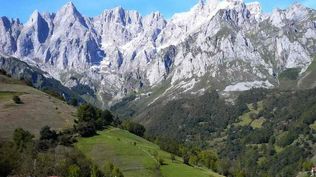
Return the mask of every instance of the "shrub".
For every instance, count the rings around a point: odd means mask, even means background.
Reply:
[[[22,104],[23,102],[21,100],[19,96],[13,96],[12,100],[17,104]]]
[[[304,163],[303,161],[302,168],[303,171],[307,171],[311,170],[314,165],[313,164],[311,161],[305,161]]]
[[[76,127],[76,131],[81,135],[79,136],[86,137],[90,137],[95,135],[96,133],[96,129],[93,123],[91,122],[81,122],[77,124]]]
[[[71,98],[73,99],[71,99],[69,104],[76,107],[78,106],[78,99],[74,97]]]
[[[17,153],[15,146],[15,144],[10,142],[1,142],[0,145],[0,176],[8,176],[18,167],[20,158],[19,153]]]
[[[26,148],[27,144],[31,143],[33,138],[35,137],[31,134],[31,133],[20,128],[19,128],[15,130],[13,135],[13,139],[18,149],[19,150],[21,151]]]
[[[7,75],[7,73],[4,69],[0,69],[0,74],[5,75]]]
[[[80,168],[76,165],[71,165],[70,167],[69,165],[68,172],[68,177],[80,177]]]
[[[120,168],[114,167],[113,171],[112,172],[112,176],[119,177],[124,177],[123,173],[118,169]]]
[[[176,159],[174,154],[170,154],[170,159],[173,161],[177,160]]]
[[[50,130],[52,129],[48,126],[46,126],[42,128],[40,132],[40,139],[43,140],[56,140],[58,136],[55,130]]]
[[[115,177],[113,176],[118,177],[124,177],[123,173],[119,170],[120,169],[116,167],[110,162],[105,162],[104,168],[103,169],[105,173],[105,175],[106,177],[110,176],[108,177],[112,176]]]
[[[293,143],[293,142],[298,136],[295,132],[291,131],[285,133],[283,133],[285,134],[281,136],[277,143],[279,146],[284,147]]]
[[[114,170],[114,165],[110,162],[106,161],[104,166],[103,171],[105,172],[105,176],[111,176],[112,172],[113,168]]]
[[[165,163],[164,164],[164,160],[161,156],[160,158],[159,156],[158,161],[160,165],[164,165]]]
[[[145,132],[145,127],[143,125],[133,122],[129,121],[125,121],[124,123],[123,121],[122,128],[126,130],[127,130],[132,133],[138,136],[143,137]]]
[[[189,161],[190,157],[188,154],[184,154],[183,157],[183,163],[189,165]]]
[[[77,110],[78,121],[80,122],[84,122],[95,121],[97,118],[96,107],[95,109],[92,105],[88,104],[84,104],[80,106]]]

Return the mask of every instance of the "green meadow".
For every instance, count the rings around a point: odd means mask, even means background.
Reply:
[[[102,169],[106,161],[110,161],[122,171],[125,177],[157,177],[161,176],[166,177],[209,177],[211,176],[218,177],[221,176],[209,170],[202,168],[194,167],[183,164],[182,159],[178,157],[172,161],[170,153],[168,153],[160,149],[157,145],[123,130],[115,128],[111,128],[111,129],[99,132],[99,135],[89,138],[81,138],[75,146]],[[163,159],[163,165],[159,165],[157,158]]]

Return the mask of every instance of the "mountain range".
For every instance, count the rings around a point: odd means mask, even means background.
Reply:
[[[108,107],[133,94],[133,100],[145,100],[145,106],[153,104],[159,100],[168,101],[187,95],[201,95],[207,90],[217,90],[226,93],[248,90],[255,87],[298,89],[313,88],[316,84],[313,74],[313,62],[316,56],[316,10],[305,7],[300,4],[294,4],[285,10],[277,9],[268,14],[262,13],[260,4],[256,2],[246,4],[241,0],[202,0],[187,12],[175,14],[171,19],[167,20],[158,12],[154,12],[146,16],[142,16],[136,11],[125,10],[121,7],[105,10],[101,15],[94,17],[85,17],[78,11],[73,3],[68,3],[55,13],[41,13],[35,10],[29,20],[23,25],[18,19],[14,20],[7,17],[0,17],[0,52],[5,56],[13,56],[47,73],[48,77],[53,77],[67,87],[74,90],[80,89],[80,95],[88,101],[96,104],[100,107]]]

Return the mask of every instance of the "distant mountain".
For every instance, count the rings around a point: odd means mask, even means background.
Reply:
[[[208,0],[200,2],[187,12],[176,14],[167,22],[158,11],[144,17],[135,11],[127,11],[120,7],[104,11],[101,15],[94,17],[83,17],[72,3],[68,3],[56,13],[48,14],[35,11],[26,24],[22,24],[17,20],[10,20],[6,17],[0,18],[0,52],[4,54],[14,56],[46,72],[69,88],[84,87],[93,92],[97,96],[86,99],[100,101],[100,107],[107,107],[127,96],[134,95],[138,99],[147,98],[146,104],[151,104],[160,99],[168,100],[180,97],[184,94],[196,95],[204,93],[207,89],[215,89],[226,92],[247,90],[253,87],[260,87],[309,88],[314,87],[313,68],[309,67],[316,56],[316,11],[298,4],[294,4],[286,10],[275,9],[271,14],[262,14],[260,3],[252,3],[246,4],[240,0]],[[289,73],[295,77],[291,79],[286,78]]]

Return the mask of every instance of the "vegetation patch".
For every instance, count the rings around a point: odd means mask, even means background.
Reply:
[[[261,118],[254,120],[251,122],[251,127],[256,128],[262,128],[262,126],[266,121],[266,119],[262,117]]]
[[[299,74],[301,70],[301,68],[291,68],[284,70],[281,74],[280,72],[279,79],[292,80],[297,80],[299,76]]]
[[[301,88],[304,89],[309,88],[307,89],[312,88],[314,88],[316,85],[316,57],[314,57],[314,59],[312,63],[310,65],[306,71],[303,75],[303,76],[300,80],[298,85],[300,89]]]
[[[245,113],[240,117],[240,121],[235,124],[235,125],[240,126],[247,126],[249,125],[254,128],[261,128],[263,123],[265,122],[265,119],[263,118],[258,118],[258,114],[263,108],[262,102],[256,102],[252,104],[248,104],[247,106],[249,110],[250,111]]]
[[[310,129],[311,128],[316,131],[316,120],[314,123],[310,125]]]

